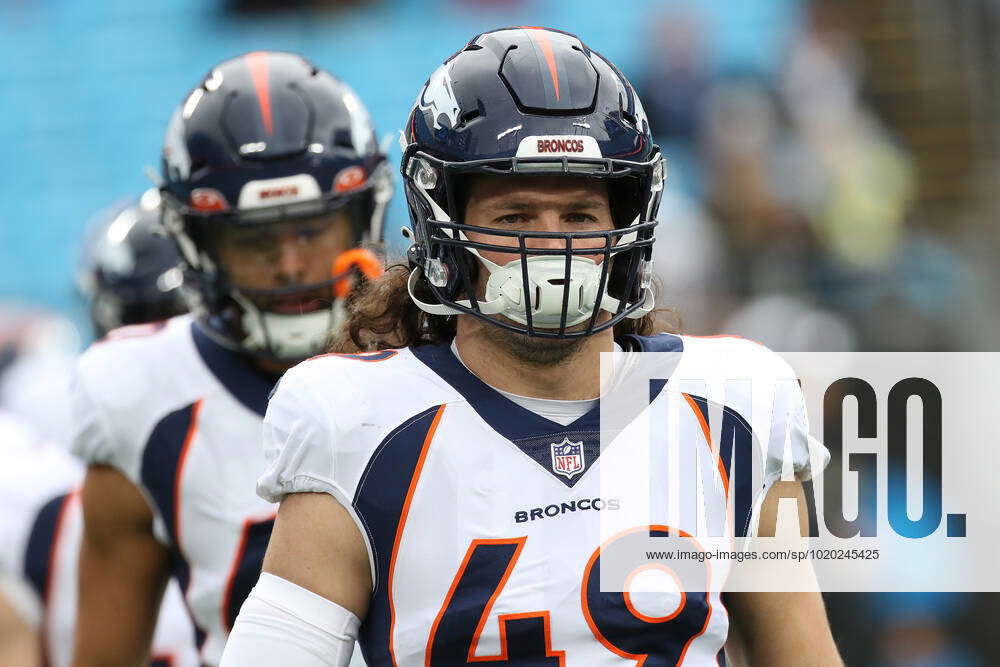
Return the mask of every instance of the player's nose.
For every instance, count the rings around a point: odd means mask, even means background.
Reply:
[[[534,231],[538,232],[553,233],[563,233],[573,231],[570,225],[564,221],[558,211],[547,211],[542,212],[537,218]],[[526,240],[526,246],[538,249],[558,249],[565,248],[567,240],[563,237],[540,238],[537,237]]]
[[[275,269],[278,275],[291,282],[301,282],[306,270],[306,258],[309,248],[294,234],[281,234],[277,241],[277,255]]]
[[[592,238],[576,238],[569,242],[566,237],[555,236],[547,238],[533,238],[526,240],[526,247],[537,249],[566,249],[568,244],[573,249],[603,248],[606,242],[602,237]],[[537,217],[533,231],[561,234],[580,231],[579,226],[567,221],[559,210],[545,211]],[[604,255],[581,255],[598,263],[602,261]]]

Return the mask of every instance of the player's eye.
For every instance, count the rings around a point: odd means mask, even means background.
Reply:
[[[251,251],[265,251],[274,246],[275,240],[272,235],[263,233],[241,233],[233,235],[231,242],[238,248]]]
[[[497,218],[493,221],[497,224],[502,225],[511,225],[525,222],[528,219],[522,214],[508,214]]]
[[[585,223],[592,223],[597,221],[596,217],[592,215],[581,213],[570,213],[565,216],[566,222]]]
[[[303,226],[296,230],[296,237],[301,240],[308,240],[313,239],[321,235],[325,230],[327,226],[319,225],[309,225],[307,226]]]

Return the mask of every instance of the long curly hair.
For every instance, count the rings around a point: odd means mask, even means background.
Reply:
[[[410,297],[407,284],[410,269],[406,263],[391,264],[380,278],[369,281],[353,293],[346,305],[348,317],[340,332],[334,336],[330,348],[332,352],[345,353],[450,343],[456,335],[456,316],[433,315],[420,310]],[[616,339],[627,334],[647,335],[667,331],[678,331],[680,319],[673,310],[660,308],[637,319],[624,319],[613,328]],[[420,282],[416,289],[416,296],[425,301],[433,301],[433,296],[428,288]]]

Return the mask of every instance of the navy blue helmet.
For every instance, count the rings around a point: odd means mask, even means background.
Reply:
[[[631,84],[613,64],[569,33],[542,28],[520,27],[502,29],[478,35],[434,72],[422,88],[404,129],[402,171],[412,224],[410,295],[422,310],[436,315],[470,314],[512,331],[540,337],[579,337],[611,327],[624,319],[644,316],[653,306],[651,255],[655,222],[664,176],[664,164],[640,102]],[[606,181],[615,230],[562,233],[514,231],[471,227],[463,222],[466,180],[473,175],[567,174]],[[507,247],[469,241],[467,230],[515,239],[521,257],[503,268],[480,257],[478,250],[511,250]],[[566,238],[566,248],[527,249],[526,239]],[[490,271],[484,292],[476,293],[476,279],[480,270]],[[600,263],[587,258],[602,255]]]
[[[385,210],[392,193],[391,175],[368,113],[355,93],[345,83],[298,55],[279,52],[254,52],[223,62],[214,67],[174,113],[164,140],[162,167],[165,226],[179,245],[191,289],[198,295],[197,311],[208,332],[221,342],[252,355],[285,361],[299,360],[323,350],[330,332],[342,319],[344,288],[361,274],[356,263],[329,257],[330,274],[322,280],[259,290],[237,285],[220,255],[220,247],[226,234],[284,229],[291,223],[347,215],[352,227],[348,247],[375,246],[381,241]],[[312,306],[281,310],[275,305],[293,298]],[[257,245],[266,245],[268,237],[261,235]]]
[[[103,337],[108,331],[121,326],[159,321],[186,312],[189,306],[182,292],[183,274],[175,244],[167,237],[160,224],[160,197],[157,189],[150,189],[140,198],[119,203],[98,214],[81,253],[76,274],[76,285],[88,303],[92,323],[96,338]]]

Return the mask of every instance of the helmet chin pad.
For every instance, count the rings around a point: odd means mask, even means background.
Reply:
[[[567,303],[565,311],[565,326],[573,326],[589,319],[593,313],[601,272],[600,265],[587,257],[571,257],[568,285],[566,279],[566,262],[563,257],[531,256],[525,262],[519,259],[502,266],[481,258],[480,259],[489,272],[484,300],[480,307],[485,313],[494,303],[500,309],[496,311],[519,324],[527,324],[527,310],[530,306],[532,325],[544,328],[558,328],[562,324],[564,299]],[[528,294],[524,293],[525,269]]]
[[[483,301],[479,310],[485,314],[500,314],[520,324],[528,324],[528,309],[532,326],[544,329],[557,329],[574,326],[591,319],[596,308],[615,314],[621,302],[601,289],[602,265],[587,257],[574,256],[568,259],[560,256],[530,256],[526,260],[518,259],[501,266],[479,256],[480,261],[489,272]],[[639,317],[649,311],[641,308],[632,317]],[[600,292],[602,296],[599,303],[597,297]],[[525,282],[529,291],[525,295]]]
[[[298,314],[285,314],[262,311],[249,299],[235,291],[232,296],[243,308],[241,323],[246,336],[240,343],[241,347],[253,354],[262,354],[282,361],[297,362],[324,352],[329,344],[331,335],[345,319],[346,314],[340,300],[335,301],[330,307],[311,312]]]
[[[613,315],[619,311],[622,302],[602,288],[602,265],[587,257],[543,256],[529,256],[526,260],[516,259],[502,266],[482,257],[474,248],[466,248],[489,273],[483,298],[477,300],[477,312],[495,323],[491,315],[501,315],[521,325],[530,325],[530,330],[562,330],[581,324],[595,317],[594,310],[604,310]],[[411,297],[420,309],[432,314],[460,314],[464,311],[442,304],[430,304],[419,299],[414,292],[415,282],[418,278],[419,267],[411,274],[409,285]],[[652,310],[654,298],[651,288],[643,287],[640,291],[642,302],[626,317],[639,318]],[[458,306],[468,309],[472,307],[468,299],[455,301]]]

